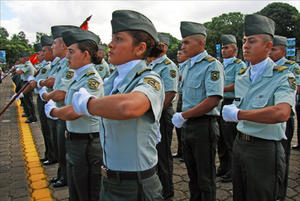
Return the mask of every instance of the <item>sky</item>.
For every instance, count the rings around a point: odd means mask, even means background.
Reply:
[[[0,0],[0,26],[4,27],[9,33],[9,37],[23,30],[30,43],[34,43],[36,39],[36,32],[40,32],[50,34],[51,30],[50,27],[54,25],[74,25],[79,26],[88,16],[92,15],[89,25],[89,30],[100,36],[102,42],[109,43],[111,38],[111,25],[110,23],[113,10],[124,9],[134,10],[142,13],[151,20],[159,32],[167,32],[171,34],[176,38],[181,39],[180,30],[180,21],[191,21],[201,23],[209,22],[213,18],[225,13],[234,12],[240,12],[244,14],[251,14],[260,10],[272,2],[284,2],[296,7],[300,12],[300,0],[294,0],[289,1],[285,0],[277,1],[253,0],[239,0],[227,1],[223,0],[219,1],[214,0],[206,1],[202,0],[192,1],[172,1],[168,0],[162,1],[157,0],[151,1],[140,0],[138,1],[131,1],[127,0],[119,1],[114,0],[108,1],[97,0],[89,1],[56,1],[34,0],[27,1],[23,0],[19,1],[15,0]]]

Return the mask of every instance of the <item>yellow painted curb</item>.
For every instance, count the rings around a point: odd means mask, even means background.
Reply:
[[[25,123],[26,119],[22,117],[23,109],[20,105],[20,101],[16,101],[17,108],[18,114],[18,121],[19,129],[21,136],[20,144],[22,145],[23,149],[23,156],[27,170],[27,179],[31,194],[30,200],[35,201],[53,201],[51,194],[51,192],[48,187],[47,177],[44,173],[44,169],[41,165],[37,150],[34,141],[29,125]]]

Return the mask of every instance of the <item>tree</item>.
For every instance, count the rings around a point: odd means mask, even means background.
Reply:
[[[237,40],[237,44],[239,48],[239,57],[241,57],[242,53],[241,49],[242,45],[243,34],[244,16],[242,13],[238,12],[231,12],[227,14],[223,14],[217,17],[214,17],[211,22],[208,22],[204,23],[207,29],[206,51],[213,56],[216,56],[216,44],[220,44],[220,38],[222,34],[230,34],[235,35]]]
[[[276,27],[275,34],[278,35],[284,36],[290,38],[296,38],[297,46],[300,46],[300,14],[298,10],[294,7],[286,3],[282,3],[276,2],[277,3],[273,3],[269,4],[260,11],[257,13],[266,16],[272,19],[273,19],[276,24]]]
[[[27,41],[26,36],[24,32],[22,31],[21,31],[17,34],[13,34],[12,38],[10,39],[13,41],[20,41],[26,43],[24,44],[28,44],[28,39]]]
[[[170,44],[168,48],[167,53],[166,53],[169,58],[174,62],[177,63],[177,58],[178,44],[180,41],[176,38],[172,36],[172,35],[168,33],[168,34],[170,38]]]
[[[47,35],[47,34],[40,32],[36,32],[36,39],[35,44],[41,43],[40,42],[41,38],[43,35]]]
[[[0,27],[0,38],[3,39],[1,38],[6,39],[7,39],[9,35],[7,31],[4,27]]]

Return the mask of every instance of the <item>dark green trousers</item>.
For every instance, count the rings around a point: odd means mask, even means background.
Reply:
[[[57,133],[56,129],[57,125],[55,124],[57,124],[57,120],[54,120],[47,118],[47,122],[50,130],[50,142],[51,140],[50,145],[51,143],[50,148],[51,146],[50,151],[51,149],[50,154],[51,158],[47,158],[50,160],[54,161],[58,161],[58,156],[57,139]]]
[[[273,201],[280,200],[280,190],[284,182],[285,166],[285,154],[281,142],[267,140],[255,141],[245,141],[237,136],[234,143],[233,150],[233,162],[232,166],[233,188],[233,201]]]
[[[182,140],[183,142],[182,128],[179,128],[175,127],[177,136],[177,140],[178,144],[177,153],[178,155],[183,157],[183,151]],[[182,94],[179,94],[177,105],[176,112],[182,112]]]
[[[136,180],[120,180],[114,179],[102,178],[102,185],[101,190],[100,201],[163,201],[162,192],[162,187],[158,177],[155,173],[152,177],[138,181]]]
[[[160,179],[163,189],[163,197],[166,198],[172,197],[174,195],[173,174],[173,159],[171,150],[172,134],[174,126],[173,125],[171,121],[171,119],[174,113],[174,111],[171,103],[170,106],[162,112],[162,117],[161,115],[160,123],[161,141],[157,144],[158,158],[158,175]]]
[[[44,106],[47,102],[41,100],[40,96],[38,94],[37,99],[37,109],[38,111],[41,128],[42,133],[44,141],[45,151],[44,156],[48,161],[48,159],[52,159],[51,152],[52,152],[51,148],[51,140],[50,136],[51,136],[49,127],[47,122],[47,118],[45,114],[44,107]]]
[[[216,201],[216,168],[215,164],[217,136],[219,135],[219,129],[217,119],[216,117],[206,116],[201,117],[189,119],[185,124],[183,129],[184,137],[184,158],[186,165],[189,177],[190,201]]]
[[[24,106],[23,107],[25,111],[25,114],[27,111],[27,114],[31,120],[36,120],[37,118],[36,119],[35,108],[33,102],[33,98],[32,91],[29,92],[25,94],[24,95],[24,99],[23,97],[24,102]],[[28,82],[26,81],[27,82],[23,82],[23,86]]]
[[[97,138],[74,140],[66,138],[66,142],[67,156],[66,155],[67,163],[67,173],[70,201],[99,201],[100,190],[101,184],[101,175],[102,155],[102,151],[100,143],[99,137]]]
[[[66,123],[64,120],[58,119],[56,122],[56,126],[57,142],[58,160],[59,165],[57,173],[57,177],[60,178],[67,179],[67,175],[66,160],[66,145],[65,141],[66,141],[65,137],[66,127]]]

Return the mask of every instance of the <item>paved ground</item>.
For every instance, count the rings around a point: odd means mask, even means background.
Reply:
[[[18,129],[16,106],[14,103],[3,116],[0,117],[0,201],[20,201],[27,200],[31,197],[27,183],[26,169],[25,168],[20,140],[20,135]],[[288,195],[286,201],[300,201],[300,151],[293,151],[292,149],[291,153],[289,179]],[[174,161],[174,178],[175,192],[174,201],[185,201],[189,200],[188,182],[189,181],[184,163],[179,162],[176,158]],[[217,180],[217,201],[232,201],[232,183],[223,184]],[[2,109],[12,95],[12,85],[8,77],[0,86],[0,108]],[[43,157],[44,149],[42,136],[39,123],[31,123],[30,127],[34,138],[35,144],[38,150],[40,157]],[[53,200],[66,201],[68,200],[68,190],[66,187],[54,189],[49,185],[52,194]],[[57,165],[58,164],[44,167],[45,172],[49,179],[56,175]],[[174,135],[172,146],[174,153],[176,149],[176,138]],[[296,144],[295,137],[292,144]]]

